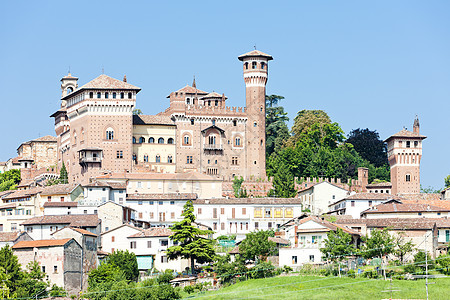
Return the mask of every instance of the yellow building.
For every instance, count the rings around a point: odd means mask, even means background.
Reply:
[[[176,126],[172,120],[168,117],[162,116],[140,115],[133,115],[133,161],[135,170],[143,169],[148,171],[149,169],[155,172],[166,173],[174,173],[176,168],[176,146],[175,142],[176,138]]]

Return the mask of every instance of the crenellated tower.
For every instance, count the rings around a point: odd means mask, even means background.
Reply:
[[[248,117],[246,128],[246,164],[246,177],[254,176],[255,177],[263,177],[266,175],[265,168],[265,105],[266,85],[268,77],[268,61],[273,60],[272,56],[264,53],[258,50],[254,50],[238,57],[239,60],[243,62],[243,72],[246,89],[246,113]]]

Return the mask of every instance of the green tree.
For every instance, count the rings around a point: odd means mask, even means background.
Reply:
[[[276,105],[282,100],[285,98],[283,96],[275,95],[266,95],[265,98],[266,104],[266,108],[270,108]]]
[[[114,252],[108,256],[108,264],[116,267],[122,270],[126,279],[130,281],[137,281],[139,275],[139,271],[136,256],[135,254],[126,250],[125,251],[119,250]]]
[[[302,110],[297,113],[297,115],[294,119],[294,123],[291,130],[291,136],[288,142],[288,146],[294,146],[301,138],[302,134],[307,133],[312,125],[316,124],[320,127],[325,124],[331,124],[331,120],[325,111],[321,110]]]
[[[68,182],[68,173],[65,165],[63,161],[62,166],[60,172],[59,183],[63,184],[67,184]]]
[[[297,195],[297,191],[295,187],[294,177],[285,165],[281,165],[280,169],[275,175],[273,181],[274,191],[271,193],[275,196],[283,198],[292,198]]]
[[[0,175],[0,191],[15,190],[17,185],[20,181],[21,179],[21,175],[20,170],[14,169],[13,169],[1,174]]]
[[[327,238],[324,242],[325,246],[319,250],[324,254],[324,257],[328,260],[337,261],[341,261],[351,254],[355,253],[356,249],[353,242],[351,235],[345,232],[338,227],[336,231],[329,231],[327,234]]]
[[[443,269],[442,272],[447,275],[450,275],[450,269],[449,271],[450,265],[450,255],[446,254],[441,254],[436,261],[438,262],[439,266]]]
[[[401,232],[399,233],[398,233],[394,240],[394,247],[393,254],[397,256],[402,264],[404,261],[404,257],[409,253],[413,252],[415,248],[413,243],[411,239],[407,241],[406,242],[405,233]]]
[[[90,289],[106,282],[126,280],[124,273],[120,268],[107,262],[108,263],[103,263],[99,265],[97,269],[94,269],[89,272],[88,282]]]
[[[374,229],[371,233],[370,237],[362,237],[362,239],[365,244],[362,248],[362,256],[368,259],[373,258],[381,258],[386,255],[390,254],[394,251],[395,245],[395,241],[393,237],[389,234],[388,228],[381,229],[383,230]]]
[[[5,271],[4,272],[7,276],[9,280],[6,283],[11,293],[15,292],[18,287],[18,283],[24,278],[24,274],[21,270],[21,267],[16,256],[13,253],[12,249],[7,245],[0,249],[0,269]]]
[[[178,243],[178,244],[168,248],[166,253],[169,259],[176,259],[180,257],[187,259],[190,259],[191,267],[191,272],[194,272],[195,261],[201,264],[206,263],[213,262],[215,255],[213,241],[205,237],[203,237],[213,233],[212,231],[200,229],[193,225],[195,219],[193,203],[189,199],[184,206],[182,216],[185,218],[179,222],[177,222],[170,228],[174,233],[169,237],[174,241]]]
[[[448,176],[444,178],[445,188],[446,188],[450,187],[450,175],[448,175]]]
[[[359,154],[362,158],[368,161],[377,167],[388,165],[387,154],[387,147],[385,142],[379,138],[379,135],[376,130],[372,131],[367,128],[363,129],[358,128],[351,131],[348,136],[346,143],[352,144],[354,148]]]
[[[133,115],[142,115],[143,113],[140,109],[136,108],[132,111]]]
[[[242,184],[244,180],[242,176],[240,177],[236,176],[233,178],[233,182],[232,186],[235,198],[246,198],[247,196],[247,194],[246,189],[242,188]]]
[[[276,107],[267,107],[266,110],[266,157],[270,156],[272,153],[280,151],[285,145],[290,136],[288,127],[286,123],[289,119],[286,112],[284,112],[284,108],[280,106]]]
[[[232,262],[229,254],[222,256],[222,255],[218,255],[214,264],[214,269],[217,274],[217,276],[220,280],[222,284],[228,282],[237,275],[241,275],[249,271],[245,265],[245,262],[240,255]]]
[[[432,186],[424,187],[421,185],[420,186],[421,193],[429,194],[440,193],[441,191],[440,189],[436,189],[433,187]]]
[[[254,261],[265,261],[268,256],[275,255],[277,251],[276,243],[268,239],[274,236],[274,232],[270,230],[265,231],[261,230],[247,233],[245,238],[239,245],[239,250],[240,254],[244,259]]]

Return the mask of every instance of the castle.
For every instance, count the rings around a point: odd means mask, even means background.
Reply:
[[[265,178],[265,89],[268,77],[268,63],[273,57],[258,50],[254,50],[237,57],[242,62],[244,79],[246,87],[246,107],[226,107],[227,96],[213,92],[209,93],[198,89],[194,80],[192,86],[188,85],[169,94],[170,105],[165,111],[155,115],[133,115],[139,88],[127,82],[126,77],[121,81],[103,74],[78,88],[78,79],[69,74],[61,79],[61,108],[50,116],[55,119],[55,130],[58,142],[58,163],[60,167],[63,162],[68,170],[70,182],[88,183],[92,178],[108,173],[139,172],[151,172],[168,173],[193,171],[219,177],[241,176],[246,179]]]

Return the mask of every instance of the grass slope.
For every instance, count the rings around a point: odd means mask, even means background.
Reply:
[[[381,292],[386,290],[390,290],[390,281],[378,280],[363,278],[343,278],[311,276],[300,276],[285,276],[263,279],[250,280],[233,285],[213,292],[209,292],[192,295],[187,298],[194,299],[359,299],[390,299],[390,292]],[[404,280],[393,280],[393,290],[401,290],[393,292],[393,299],[426,299],[425,280],[408,281]],[[439,279],[431,279],[428,281],[436,283],[429,285],[429,299],[450,299],[450,278],[441,278]]]

